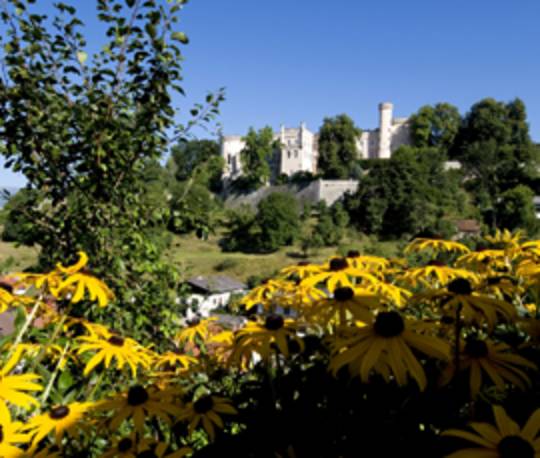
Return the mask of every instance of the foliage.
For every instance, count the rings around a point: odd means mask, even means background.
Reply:
[[[413,145],[420,148],[434,147],[446,152],[452,147],[461,125],[461,117],[457,108],[447,103],[440,103],[433,106],[426,105],[420,108],[419,111],[410,118],[411,134]]]
[[[14,242],[30,246],[35,244],[41,237],[39,226],[34,224],[34,217],[32,209],[39,205],[39,195],[34,191],[26,189],[21,189],[8,200],[3,209],[5,216],[3,231],[1,236],[3,241],[10,242]]]
[[[361,130],[356,126],[351,118],[344,114],[329,118],[325,118],[319,133],[319,152],[317,169],[319,174],[324,178],[329,179],[338,179],[357,178],[359,171],[359,165],[357,147],[357,139],[361,134]]]
[[[294,196],[288,193],[272,193],[259,203],[256,219],[259,230],[254,240],[253,249],[257,251],[266,252],[272,252],[283,246],[291,245],[297,237],[300,227],[300,215],[298,203]]]
[[[274,139],[273,129],[268,126],[256,131],[254,128],[250,128],[247,134],[243,139],[245,146],[241,152],[242,177],[236,186],[246,190],[250,190],[257,189],[267,183],[271,177],[271,171],[270,162],[278,145]]]
[[[472,211],[467,204],[467,197],[460,187],[461,177],[454,172],[445,172],[444,167],[445,155],[437,149],[418,149],[410,147],[402,147],[389,159],[373,164],[367,175],[360,181],[357,192],[346,197],[345,205],[352,221],[358,229],[369,234],[376,234],[386,237],[399,237],[405,235],[413,235],[425,230],[442,231],[446,221],[470,215]]]
[[[176,181],[184,181],[193,178],[197,183],[206,187],[213,193],[219,193],[222,189],[222,174],[225,163],[221,155],[220,147],[219,143],[213,140],[203,139],[205,140],[193,140],[181,142],[171,149],[171,157],[174,168]]]
[[[226,226],[228,230],[222,242],[222,247],[227,251],[241,251],[255,253],[265,253],[274,252],[282,246],[291,245],[298,236],[300,224],[300,215],[298,203],[290,193],[272,193],[260,201],[256,214],[246,207],[230,212]]]
[[[215,317],[191,320],[186,327],[174,319],[175,333],[162,339],[160,351],[153,344],[146,345],[101,324],[70,315],[76,304],[108,310],[114,297],[105,283],[89,273],[86,254],[81,253],[78,262],[43,273],[12,274],[0,289],[1,308],[19,315],[15,333],[3,339],[0,366],[1,455],[6,456],[85,456],[90,458],[125,455],[179,457],[240,456],[355,457],[375,449],[378,456],[405,456],[443,458],[468,445],[454,436],[476,444],[459,455],[520,456],[538,446],[540,423],[539,335],[538,277],[540,240],[524,240],[519,233],[499,232],[483,238],[481,250],[473,251],[459,242],[419,237],[406,247],[405,254],[415,253],[428,262],[415,263],[352,252],[319,265],[305,262],[284,269],[257,285],[240,300],[249,318]],[[470,420],[476,434],[489,434],[487,439],[476,439],[472,433],[461,431]],[[13,296],[13,287],[27,292]],[[289,317],[277,313],[293,310]]]
[[[312,247],[329,246],[334,246],[339,244],[349,223],[349,215],[345,210],[341,202],[338,202],[329,208],[323,207],[319,212],[318,219],[311,235],[314,239]]]
[[[501,194],[521,184],[529,185],[538,177],[539,155],[530,138],[525,106],[519,98],[507,103],[500,102],[488,98],[475,103],[465,118],[451,153],[453,157],[461,162],[464,174],[467,178],[467,187],[474,193],[475,201],[488,225],[496,226],[498,217],[492,213],[496,210],[496,203],[501,198]]]
[[[205,186],[191,180],[190,181],[177,183],[171,188],[170,206],[171,212],[168,227],[173,233],[184,234],[192,232],[196,232],[199,237],[205,238],[214,230],[218,223],[220,216],[220,203]]]
[[[530,188],[524,185],[519,185],[514,188],[508,190],[502,193],[498,202],[496,202],[495,214],[497,215],[497,222],[510,230],[521,229],[527,230],[530,234],[534,234],[538,228],[536,213],[533,201],[534,195]]]
[[[91,56],[74,7],[61,3],[54,3],[55,12],[52,18],[32,11],[31,1],[6,0],[2,17],[6,32],[3,37],[2,58],[4,69],[0,82],[0,153],[5,157],[7,166],[24,174],[29,188],[37,193],[43,205],[34,205],[31,210],[34,225],[39,228],[40,262],[43,267],[53,267],[57,261],[73,259],[77,250],[84,249],[92,258],[95,271],[108,281],[117,293],[118,301],[104,318],[118,329],[128,328],[138,335],[155,333],[157,323],[166,328],[170,304],[169,291],[178,281],[177,273],[159,260],[163,244],[156,244],[152,234],[164,226],[162,207],[147,206],[145,177],[148,165],[159,160],[166,151],[170,140],[168,135],[185,136],[190,126],[214,117],[223,94],[209,95],[205,106],[196,106],[187,125],[176,125],[171,99],[173,91],[184,93],[178,83],[181,78],[181,47],[188,38],[176,28],[183,1],[97,0],[97,17],[106,30],[104,45],[92,44],[99,51]],[[93,314],[92,309],[77,311],[82,315]]]

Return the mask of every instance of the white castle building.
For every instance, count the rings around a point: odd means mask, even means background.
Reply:
[[[278,141],[280,145],[279,151],[276,152],[276,175],[285,174],[289,176],[299,172],[317,173],[318,151],[318,134],[311,132],[303,122],[299,128],[287,128],[282,125],[279,132],[274,133],[274,139]],[[357,140],[357,147],[359,158],[389,158],[394,151],[401,146],[410,144],[410,132],[408,118],[393,118],[393,105],[389,103],[380,103],[379,108],[379,127],[372,130],[364,130]],[[222,136],[221,152],[226,164],[223,177],[226,180],[234,179],[242,174],[240,156],[245,144],[241,136]]]

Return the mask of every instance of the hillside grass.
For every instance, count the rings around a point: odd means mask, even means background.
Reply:
[[[164,255],[165,259],[178,267],[181,271],[184,278],[200,275],[208,275],[223,274],[245,282],[250,276],[266,277],[274,274],[283,267],[294,264],[302,260],[300,247],[296,246],[283,247],[275,253],[267,254],[249,254],[237,252],[222,252],[219,246],[219,236],[213,236],[206,240],[201,240],[192,235],[185,236],[173,236],[171,245]],[[347,237],[340,246],[322,248],[310,253],[309,260],[313,262],[320,262],[335,254],[340,253],[344,254],[348,249],[356,249],[386,256],[396,256],[399,245],[395,242],[375,242],[364,237]],[[37,259],[39,248],[22,246],[18,247],[13,244],[0,241],[0,274],[10,272],[23,270],[32,266]]]

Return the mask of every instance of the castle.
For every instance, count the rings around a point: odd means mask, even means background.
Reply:
[[[303,122],[299,128],[287,128],[282,125],[279,132],[274,133],[274,138],[280,145],[274,165],[274,175],[284,174],[290,176],[298,172],[317,173],[318,145],[318,134],[311,132]],[[393,118],[393,105],[389,103],[380,103],[379,108],[379,127],[372,130],[365,130],[357,139],[357,149],[359,157],[364,159],[377,158],[389,158],[393,152],[400,146],[410,144],[410,130],[408,118]],[[225,161],[224,180],[228,181],[236,178],[242,174],[240,155],[245,144],[241,136],[222,136],[221,153]]]

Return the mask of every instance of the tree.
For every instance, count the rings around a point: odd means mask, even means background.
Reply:
[[[472,215],[472,209],[468,208],[466,194],[459,188],[461,177],[444,170],[445,155],[437,149],[419,149],[411,147],[400,147],[390,159],[379,161],[373,164],[368,173],[360,182],[357,192],[346,196],[345,206],[353,223],[362,231],[386,237],[400,237],[407,234],[412,235],[429,229],[438,232],[449,226],[447,222],[460,217]]]
[[[170,231],[181,234],[195,232],[199,237],[206,238],[211,231],[215,228],[218,222],[219,205],[217,200],[209,191],[206,187],[198,183],[189,181],[175,184],[172,188],[170,203],[171,212],[168,226]]]
[[[331,207],[321,206],[319,213],[318,220],[313,230],[312,235],[320,246],[332,246],[336,245],[342,240],[345,230],[349,223],[349,216],[341,202],[337,202]]]
[[[457,108],[451,104],[445,103],[440,103],[433,106],[428,105],[421,107],[419,111],[410,118],[411,134],[413,145],[420,148],[431,147],[440,148],[447,153],[452,146],[461,124],[461,117]]]
[[[30,246],[35,244],[40,238],[39,228],[34,224],[33,209],[37,204],[39,197],[35,191],[24,189],[20,189],[16,194],[12,195],[5,205],[3,209],[5,216],[3,231],[1,236],[3,241],[10,242],[14,242]]]
[[[97,0],[97,16],[107,29],[105,41],[96,54],[88,56],[87,45],[75,7],[56,2],[53,20],[27,9],[32,2],[6,0],[2,18],[5,27],[2,59],[4,68],[0,82],[0,154],[5,156],[7,166],[25,176],[30,190],[34,190],[45,205],[32,206],[34,225],[40,228],[40,265],[45,270],[59,262],[68,263],[76,259],[79,249],[87,252],[92,264],[92,270],[112,286],[119,300],[104,312],[82,306],[73,312],[110,323],[118,330],[129,328],[138,337],[166,330],[171,312],[169,290],[177,285],[178,277],[174,269],[160,260],[161,250],[150,235],[162,222],[161,215],[156,215],[153,208],[147,208],[145,173],[149,164],[160,160],[167,150],[170,141],[169,133],[184,137],[189,127],[214,117],[223,94],[208,95],[206,106],[196,105],[186,125],[176,124],[171,97],[174,91],[183,92],[179,84],[182,58],[180,46],[188,40],[176,27],[183,2]]]
[[[256,220],[259,227],[259,231],[254,240],[256,249],[263,252],[269,252],[276,251],[279,247],[284,246],[291,245],[298,236],[300,229],[300,215],[298,203],[292,194],[288,193],[273,193],[261,200],[258,206]]]
[[[238,251],[266,253],[275,251],[283,246],[291,245],[296,239],[300,232],[300,215],[299,206],[294,196],[288,193],[273,193],[260,201],[256,215],[245,206],[229,214],[229,220],[226,224],[228,231],[221,245],[228,251]]]
[[[505,104],[492,99],[484,99],[474,105],[466,116],[455,143],[452,153],[454,158],[461,161],[467,181],[467,186],[472,192],[486,222],[494,226],[498,224],[495,208],[503,193],[521,184],[532,186],[538,176],[539,152],[530,139],[529,128],[526,119],[526,109],[524,103],[518,99]]]
[[[523,185],[519,185],[501,194],[500,199],[495,206],[497,217],[497,223],[499,227],[511,230],[518,229],[524,229],[528,231],[530,235],[534,235],[538,228],[535,209],[533,201],[534,194],[531,189]]]
[[[213,140],[204,139],[202,140],[193,140],[182,142],[172,148],[171,155],[175,177],[179,181],[183,181],[193,178],[198,183],[206,187],[211,191],[218,194],[222,189],[222,177],[224,165],[224,160],[221,156],[221,151],[219,143]]]
[[[254,128],[250,128],[247,135],[243,139],[245,146],[241,152],[242,178],[242,187],[250,189],[257,189],[267,183],[271,176],[271,171],[270,162],[278,145],[274,138],[272,128],[268,126],[256,132]]]
[[[357,128],[352,119],[346,115],[342,114],[332,118],[325,118],[319,133],[319,143],[318,172],[323,178],[332,179],[344,179],[353,177],[358,171],[358,167],[359,161],[357,147],[357,139],[361,134],[361,129]]]

